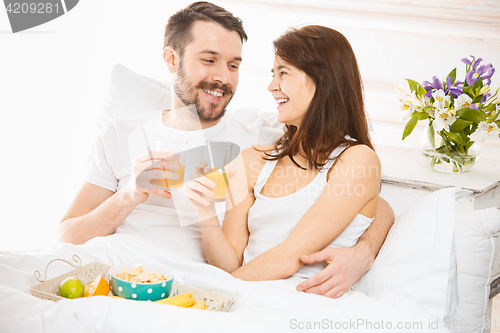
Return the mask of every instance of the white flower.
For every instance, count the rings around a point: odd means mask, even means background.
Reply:
[[[468,108],[470,107],[472,103],[472,99],[466,94],[462,94],[455,99],[455,108],[457,109]]]
[[[407,81],[405,79],[405,81],[397,86],[396,91],[400,96],[400,98],[405,98],[411,95],[411,90]]]
[[[422,96],[422,98],[420,101],[422,107],[431,106],[432,106],[431,102],[430,101],[430,97],[424,96]],[[429,115],[431,118],[435,118],[435,115],[434,108],[431,108],[426,111]]]
[[[413,112],[414,108],[414,106],[411,100],[407,98],[400,98],[399,101],[400,106],[403,112],[402,115],[402,119],[405,120],[409,118]]]
[[[478,125],[476,132],[478,136],[482,141],[486,141],[488,138],[489,134],[496,136],[500,135],[500,130],[496,124],[497,123],[489,123],[489,124],[484,121],[481,121]]]
[[[446,108],[442,108],[442,109],[435,111],[435,115],[434,126],[436,131],[438,132],[444,129],[449,130],[449,125],[453,124],[457,118],[457,117],[452,115],[450,111]]]
[[[490,126],[488,130],[488,133],[493,135],[495,136],[499,136],[500,134],[500,129],[495,122],[489,124]]]
[[[425,106],[429,106],[431,105],[430,101],[430,97],[428,97],[424,95],[423,97],[422,95],[423,101],[422,101],[424,105]]]
[[[439,109],[442,109],[446,107],[446,102],[447,100],[449,104],[451,101],[450,96],[446,96],[444,91],[440,89],[435,92],[432,93],[432,97],[433,97],[435,101],[434,100],[433,106]]]
[[[409,97],[410,100],[415,107],[423,107],[424,105],[424,103],[418,98],[414,92],[412,92]]]

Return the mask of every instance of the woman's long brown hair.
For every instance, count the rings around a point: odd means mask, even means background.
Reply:
[[[298,154],[306,159],[309,163],[309,167],[321,170],[335,148],[343,144],[350,146],[356,144],[364,144],[373,149],[369,136],[367,120],[364,108],[361,78],[354,53],[347,39],[340,33],[335,30],[325,27],[312,25],[296,29],[291,29],[273,42],[275,55],[304,72],[314,81],[316,90],[302,122],[299,127],[287,124],[283,135],[275,144],[276,153],[266,154],[265,160],[276,160],[287,156],[300,168],[305,169],[292,158]],[[356,139],[356,142],[346,139],[346,136]]]

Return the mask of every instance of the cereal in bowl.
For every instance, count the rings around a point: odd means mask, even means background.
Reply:
[[[163,274],[160,274],[144,272],[142,264],[131,270],[127,268],[124,269],[122,273],[117,273],[116,276],[119,279],[130,282],[143,283],[155,283],[168,280]]]

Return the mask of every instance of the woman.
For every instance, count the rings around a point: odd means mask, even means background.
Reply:
[[[273,145],[246,149],[235,162],[236,176],[230,180],[229,187],[238,204],[227,210],[222,230],[215,212],[214,204],[206,200],[204,196],[211,197],[213,183],[204,176],[187,183],[186,194],[195,206],[201,222],[204,249],[208,262],[223,269],[244,280],[271,280],[292,277],[309,278],[323,269],[326,264],[302,265],[300,254],[316,252],[326,247],[342,247],[353,246],[372,221],[380,183],[380,164],[371,144],[363,105],[361,80],[355,57],[348,41],[337,31],[321,26],[307,26],[290,30],[274,42],[275,57],[272,81],[268,88],[278,104],[278,121],[286,124],[284,135]]]

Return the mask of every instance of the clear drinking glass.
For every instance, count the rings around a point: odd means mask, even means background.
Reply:
[[[156,179],[155,184],[158,188],[172,190],[182,189],[183,187],[185,170],[187,141],[169,141],[157,140],[156,145],[156,151],[169,152],[172,156],[172,161],[178,164],[179,168],[176,171],[164,169],[161,170],[172,172],[178,174],[178,179],[174,180],[170,179],[166,179],[166,174],[164,179]]]
[[[207,163],[204,174],[207,178],[211,179],[217,185],[212,190],[215,194],[211,197],[207,197],[208,200],[218,202],[225,201],[228,193],[229,167],[231,161],[233,146],[233,142],[213,141],[206,141],[207,147],[205,154],[205,160]]]

